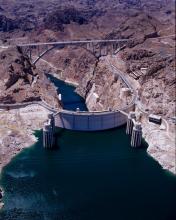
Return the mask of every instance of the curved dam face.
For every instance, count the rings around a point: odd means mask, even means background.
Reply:
[[[118,111],[112,112],[92,112],[94,113],[88,112],[75,112],[65,111],[61,111],[55,115],[55,126],[58,127],[67,129],[71,130],[86,131],[96,131],[105,130],[117,127],[119,127],[125,124],[127,120],[127,116]]]

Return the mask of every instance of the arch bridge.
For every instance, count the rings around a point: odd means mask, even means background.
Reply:
[[[123,48],[124,48],[128,39],[106,39],[104,40],[89,40],[69,41],[65,41],[51,42],[41,43],[43,42],[38,43],[18,44],[17,46],[21,48],[24,53],[28,54],[29,57],[33,64],[35,64],[46,54],[50,51],[54,49],[62,49],[66,46],[78,46],[90,52],[95,56],[97,57],[101,56],[105,56],[109,54],[114,54],[121,50]],[[35,54],[35,59],[33,59],[33,54]]]

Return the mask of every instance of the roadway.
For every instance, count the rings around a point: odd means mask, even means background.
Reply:
[[[112,71],[114,75],[120,76],[120,77],[122,80],[126,85],[133,93],[133,98],[130,104],[131,105],[135,104],[138,97],[137,98],[137,94],[136,90],[128,80],[125,76],[125,74],[121,71],[114,65],[107,59],[109,58],[106,58],[106,60],[111,69],[111,71]]]
[[[92,39],[94,40],[81,40],[69,41],[65,41],[49,42],[45,42],[31,43],[27,43],[12,45],[0,45],[0,48],[5,49],[12,48],[17,46],[22,47],[27,47],[44,46],[57,46],[61,45],[59,46],[70,45],[77,45],[93,43],[97,44],[100,43],[111,43],[126,42],[130,40],[131,39],[99,39],[101,40],[97,39]]]
[[[43,42],[36,43],[20,44],[16,45],[22,47],[35,46],[56,45],[77,45],[81,44],[96,43],[94,44],[99,43],[111,43],[126,42],[130,40],[128,39],[109,39],[111,40],[105,39],[100,40],[96,39],[98,40],[94,39],[96,40],[81,40],[69,41],[65,41],[51,42],[47,42],[43,43]]]
[[[56,45],[62,45],[60,46],[67,45],[77,45],[82,44],[95,43],[112,43],[125,42],[133,40],[136,40],[134,39],[93,39],[89,40],[81,40],[65,41],[48,42],[29,43],[27,43],[12,45],[0,45],[0,48],[5,49],[11,48],[16,46],[25,47],[39,46]],[[173,34],[171,35],[161,36],[153,38],[148,38],[151,39],[161,39],[171,37],[175,37],[175,34]]]

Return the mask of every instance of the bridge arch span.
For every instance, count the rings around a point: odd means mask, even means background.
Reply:
[[[52,46],[49,48],[48,48],[45,50],[40,54],[38,56],[32,63],[35,65],[42,57],[50,51],[54,49],[55,48],[56,48],[55,44],[54,46]]]
[[[121,48],[123,48],[128,39],[113,39],[111,40],[107,39],[103,40],[88,40],[72,41],[54,42],[40,43],[36,43],[22,44],[16,45],[21,48],[22,48],[22,50],[26,52],[30,58],[33,64],[35,64],[46,54],[50,51],[56,48],[62,48],[66,46],[73,46],[75,45],[85,49],[89,51],[96,56],[102,56],[106,55],[109,53],[113,54]],[[37,50],[38,54],[36,55],[38,56],[36,59],[32,60],[32,52],[35,50]]]

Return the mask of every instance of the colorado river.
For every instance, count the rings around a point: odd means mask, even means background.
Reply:
[[[125,127],[99,132],[75,132],[62,129],[58,129],[57,134],[57,144],[60,149],[53,151],[48,151],[43,149],[42,144],[42,131],[35,132],[38,138],[38,142],[29,148],[24,150],[20,153],[3,169],[1,177],[1,184],[5,191],[4,201],[5,205],[0,214],[0,220],[107,220],[172,220],[176,219],[175,211],[176,177],[163,170],[160,165],[147,154],[145,145],[142,149],[132,149],[130,146],[130,139],[125,133]],[[62,93],[64,108],[69,109],[74,109],[78,107],[82,110],[87,110],[82,98],[75,93],[73,87],[62,82],[52,77],[53,82],[60,87],[59,91]]]
[[[66,84],[64,81],[58,79],[53,76],[48,74],[48,78],[49,78],[51,82],[53,82],[58,89],[58,93],[62,94],[62,98],[63,108],[68,110],[72,110],[75,111],[77,107],[78,108],[82,111],[87,111],[87,108],[84,99],[75,92],[75,87],[71,85]]]

